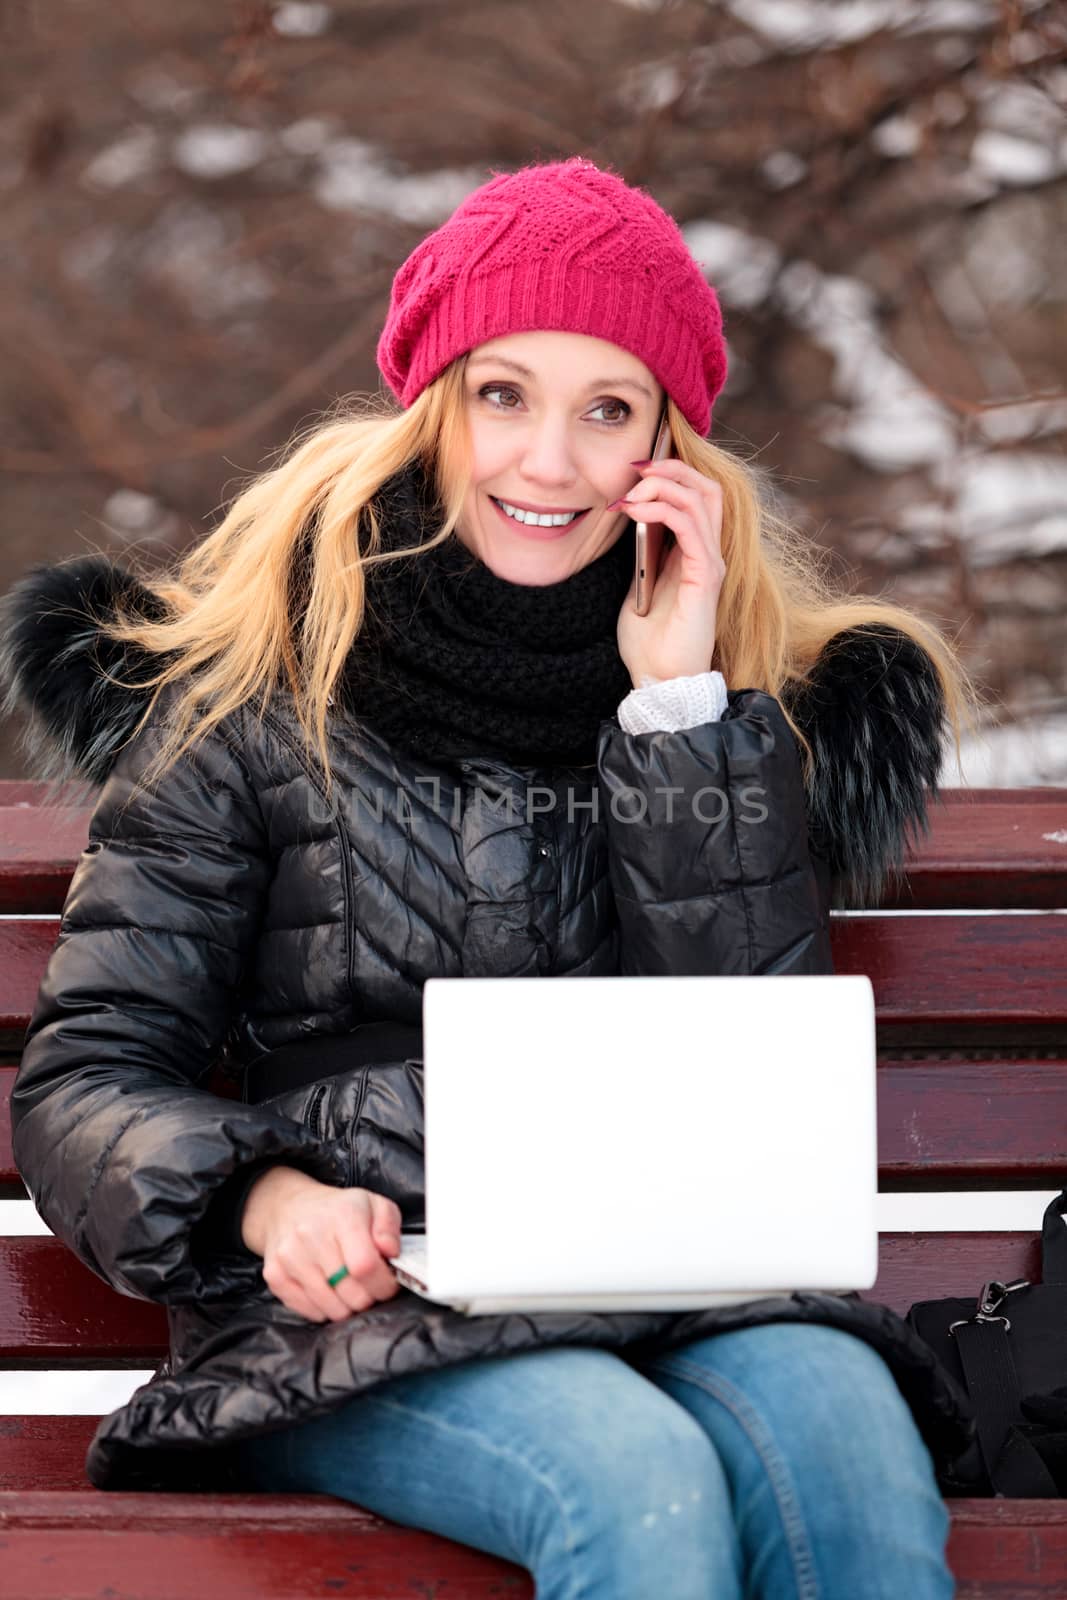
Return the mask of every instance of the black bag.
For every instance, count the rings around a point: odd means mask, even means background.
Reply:
[[[919,1302],[910,1307],[906,1320],[969,1393],[977,1418],[977,1438],[939,1479],[943,1493],[982,1496],[1046,1498],[1067,1496],[1067,1225],[1067,1189],[1047,1206],[1042,1225],[1042,1283],[987,1281],[978,1300],[947,1299]]]

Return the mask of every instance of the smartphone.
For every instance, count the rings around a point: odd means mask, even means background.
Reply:
[[[638,520],[635,526],[636,610],[639,615],[647,615],[651,605],[652,595],[659,569],[665,535],[668,531],[662,523],[647,524]],[[664,408],[658,429],[651,459],[655,461],[669,457],[674,453],[666,408]]]

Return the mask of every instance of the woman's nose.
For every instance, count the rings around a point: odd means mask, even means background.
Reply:
[[[565,436],[560,436],[557,432],[545,430],[530,441],[523,464],[527,476],[538,481],[560,486],[577,481],[578,476],[571,447]]]

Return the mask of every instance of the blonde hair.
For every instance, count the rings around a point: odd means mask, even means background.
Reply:
[[[286,447],[278,464],[256,476],[233,500],[219,526],[178,561],[175,572],[141,579],[162,604],[158,621],[121,609],[99,622],[104,635],[160,658],[159,671],[140,676],[137,688],[155,690],[131,737],[145,725],[164,689],[177,686],[166,738],[142,781],[147,786],[239,706],[254,704],[261,715],[280,686],[290,692],[309,761],[318,760],[327,800],[333,791],[327,732],[331,693],[364,620],[365,570],[453,538],[470,481],[463,355],[402,412],[378,399],[344,402]],[[777,697],[803,684],[827,642],[840,631],[871,623],[894,626],[924,648],[937,671],[960,762],[962,730],[977,727],[980,701],[953,647],[934,624],[885,599],[847,595],[825,575],[826,558],[773,510],[751,464],[700,437],[668,398],[669,419],[676,456],[722,485],[725,578],[718,606],[714,661],[730,686],[761,689]],[[444,516],[437,535],[402,551],[382,551],[376,496],[389,479],[417,458],[433,472]],[[811,777],[811,746],[782,705],[804,751],[805,778]]]

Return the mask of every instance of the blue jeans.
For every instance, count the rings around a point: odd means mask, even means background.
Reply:
[[[346,1499],[396,1522],[425,1529],[516,1562],[533,1573],[538,1600],[730,1600],[754,1595],[772,1600],[948,1600],[955,1587],[944,1556],[949,1520],[926,1447],[884,1360],[857,1337],[828,1326],[781,1323],[712,1335],[633,1367],[615,1352],[582,1346],[546,1347],[393,1379],[329,1414],[241,1444],[240,1467],[261,1490],[319,1491]]]

